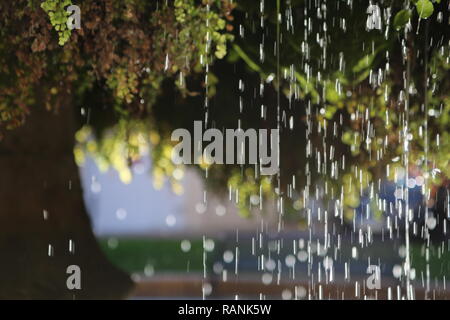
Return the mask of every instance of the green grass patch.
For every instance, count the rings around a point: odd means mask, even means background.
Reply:
[[[430,246],[429,251],[429,256],[430,276],[435,277],[442,278],[442,276],[450,277],[450,253],[447,244],[444,248],[436,246]],[[412,267],[416,269],[416,278],[420,279],[422,271],[425,278],[426,274],[426,265],[425,244],[414,244],[411,248],[411,263]]]
[[[175,239],[159,239],[137,238],[104,238],[99,240],[100,246],[112,263],[126,272],[131,273],[143,273],[150,275],[154,272],[185,272],[190,271],[195,272],[199,272],[203,270],[203,241],[199,239],[190,240],[191,248],[187,253],[181,250],[181,240]]]

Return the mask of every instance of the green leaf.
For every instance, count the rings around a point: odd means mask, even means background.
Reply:
[[[368,54],[359,60],[357,64],[352,68],[352,70],[354,73],[358,73],[363,71],[371,67],[375,58],[376,54]]]
[[[396,30],[400,30],[403,27],[408,23],[411,17],[411,11],[409,10],[404,9],[404,10],[399,11],[394,18],[394,27]]]
[[[252,60],[237,44],[233,44],[233,48],[235,52],[239,55],[244,62],[246,62],[247,66],[257,72],[262,72],[262,71],[259,65]]]
[[[434,11],[434,7],[431,1],[427,0],[419,0],[416,5],[416,8],[419,14],[420,18],[425,19],[426,19],[432,15]]]
[[[326,91],[326,99],[332,104],[336,104],[339,102],[340,98],[339,94],[337,92],[332,84],[328,82],[327,84]],[[327,109],[328,111],[328,108]]]

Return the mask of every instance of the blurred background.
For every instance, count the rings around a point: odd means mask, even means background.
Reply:
[[[0,299],[448,299],[450,192],[450,4],[446,1],[288,0],[217,0],[129,1],[24,0],[0,3],[0,249]],[[205,129],[280,129],[280,171],[274,176],[261,176],[259,165],[210,165],[202,155],[198,165],[177,165],[172,160],[172,131],[182,128],[193,132],[194,121],[201,121]],[[68,285],[68,266],[80,266],[82,286],[75,290]],[[71,4],[80,7],[80,28],[70,28],[71,13],[66,10]]]

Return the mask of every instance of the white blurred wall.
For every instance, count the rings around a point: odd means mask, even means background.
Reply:
[[[168,182],[161,190],[154,189],[152,183],[150,158],[146,157],[133,166],[133,181],[128,185],[121,182],[116,171],[112,169],[105,173],[101,173],[92,159],[88,158],[85,164],[80,169],[84,192],[85,202],[91,218],[95,234],[99,236],[114,235],[168,236],[180,234],[204,235],[240,231],[254,231],[261,228],[261,221],[265,227],[273,228],[276,223],[276,216],[267,214],[274,211],[267,208],[263,219],[257,211],[252,219],[241,218],[238,214],[233,203],[229,202],[227,193],[222,200],[211,192],[207,193],[207,204],[203,202],[205,189],[202,180],[194,170],[188,170],[182,182],[185,191],[183,195],[178,196],[173,193]]]

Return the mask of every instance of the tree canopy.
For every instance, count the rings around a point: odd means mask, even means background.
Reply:
[[[265,196],[277,194],[285,198],[286,206],[296,212],[305,206],[304,199],[313,194],[312,181],[319,179],[326,185],[325,195],[337,199],[343,193],[344,205],[350,217],[364,190],[376,189],[380,178],[396,179],[396,171],[408,164],[420,168],[432,184],[439,185],[450,175],[450,109],[449,12],[445,1],[379,1],[381,29],[368,29],[367,1],[318,1],[316,7],[303,0],[265,2],[220,0],[191,0],[157,1],[128,0],[80,1],[83,27],[79,30],[67,30],[65,8],[75,2],[68,0],[31,0],[0,4],[0,134],[23,124],[35,104],[45,104],[50,111],[64,108],[68,96],[79,112],[83,126],[76,137],[75,157],[80,164],[88,151],[94,156],[101,168],[112,166],[118,170],[123,181],[128,183],[132,177],[128,166],[146,150],[150,150],[154,160],[153,174],[156,186],[161,186],[166,176],[170,178],[177,193],[182,191],[177,179],[180,168],[170,161],[171,147],[170,134],[174,129],[200,119],[210,126],[222,127],[242,121],[243,127],[280,127],[283,134],[280,185],[274,179],[259,177],[253,168],[199,165],[202,172],[208,172],[208,183],[224,188],[232,187],[240,192],[238,205],[245,216],[250,214],[252,196],[263,192]],[[267,110],[267,118],[260,117],[260,109]],[[237,88],[240,80],[246,89]]]

